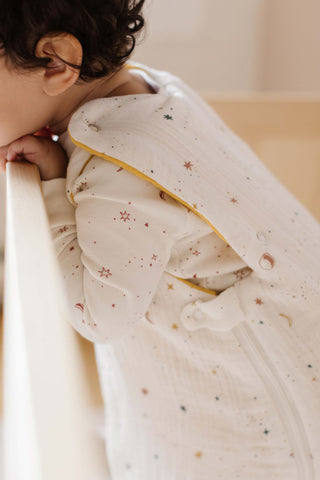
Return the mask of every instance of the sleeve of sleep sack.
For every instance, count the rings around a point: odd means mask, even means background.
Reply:
[[[144,316],[155,293],[162,274],[169,260],[172,246],[176,240],[183,232],[187,211],[185,207],[170,197],[163,201],[158,189],[149,182],[97,156],[93,156],[82,172],[73,182],[66,192],[66,179],[58,178],[42,182],[42,189],[55,249],[67,294],[71,324],[84,338],[96,343],[111,343],[128,334],[135,325]]]

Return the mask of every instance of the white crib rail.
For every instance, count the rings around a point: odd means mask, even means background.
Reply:
[[[68,310],[65,294],[62,288],[60,273],[55,253],[42,194],[39,172],[36,166],[27,162],[13,162],[6,165],[7,187],[5,261],[4,316],[4,462],[3,470],[4,480],[85,480],[108,479],[106,460],[101,451],[101,445],[93,428],[84,363],[80,350],[77,335],[67,320]]]

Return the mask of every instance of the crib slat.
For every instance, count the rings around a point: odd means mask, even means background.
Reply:
[[[67,320],[68,308],[61,281],[61,274],[56,259],[42,194],[39,172],[35,165],[23,161],[7,163],[7,185],[4,308],[4,480],[71,480],[108,479],[106,460],[93,428],[86,376],[76,333]]]

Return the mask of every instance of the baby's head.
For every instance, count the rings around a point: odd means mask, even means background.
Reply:
[[[127,72],[123,65],[134,49],[137,35],[143,29],[144,21],[141,10],[145,0],[12,0],[8,1],[0,0],[0,146],[5,145],[24,135],[35,133],[49,124],[53,132],[59,134],[66,130],[68,119],[79,106],[89,100],[101,96],[107,96],[110,91],[128,80]]]

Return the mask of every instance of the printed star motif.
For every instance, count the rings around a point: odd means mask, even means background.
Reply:
[[[233,203],[238,203],[238,200],[233,197],[230,201]]]
[[[69,252],[70,251],[74,250],[74,246],[73,246],[69,248]]]
[[[68,227],[65,225],[64,227],[59,229],[58,233],[61,233],[68,230]]]
[[[200,253],[198,250],[195,250],[192,254],[197,256],[201,254]]]
[[[100,277],[106,276],[104,277],[108,278],[110,276],[112,276],[112,272],[111,274],[110,269],[107,269],[107,270],[103,267],[101,268],[103,269],[97,272],[101,274]]]
[[[173,284],[166,284],[168,285],[168,289],[173,289]]]
[[[172,116],[171,116],[167,114],[168,115],[164,115],[163,117],[168,120],[173,120]]]
[[[184,166],[187,170],[192,170],[192,168],[193,164],[189,161],[190,162],[186,162],[185,161]]]
[[[195,454],[196,457],[201,458],[203,454],[202,451],[197,451]]]
[[[263,433],[268,434],[270,431],[266,429],[265,430]]]
[[[172,328],[177,330],[178,329],[178,325],[175,323],[173,323],[172,326]]]
[[[260,305],[264,303],[261,299],[257,298],[255,300],[256,304],[259,304]]]
[[[143,394],[148,394],[148,390],[144,388],[141,389],[141,390]]]
[[[197,209],[197,204],[193,204],[193,206],[192,204],[193,208]]]
[[[130,218],[129,218],[131,214],[126,211],[122,212],[120,211],[121,216],[120,219],[120,220],[124,220],[125,223],[127,221],[125,220],[130,220]]]
[[[88,189],[87,182],[80,182],[82,183],[78,186],[77,191],[78,192],[82,191],[86,189]]]
[[[152,260],[156,260],[158,255],[153,254],[152,259]]]
[[[246,277],[246,273],[242,270],[239,270],[233,273],[236,275],[237,279],[242,279],[245,275]],[[245,268],[247,268],[246,266]]]

